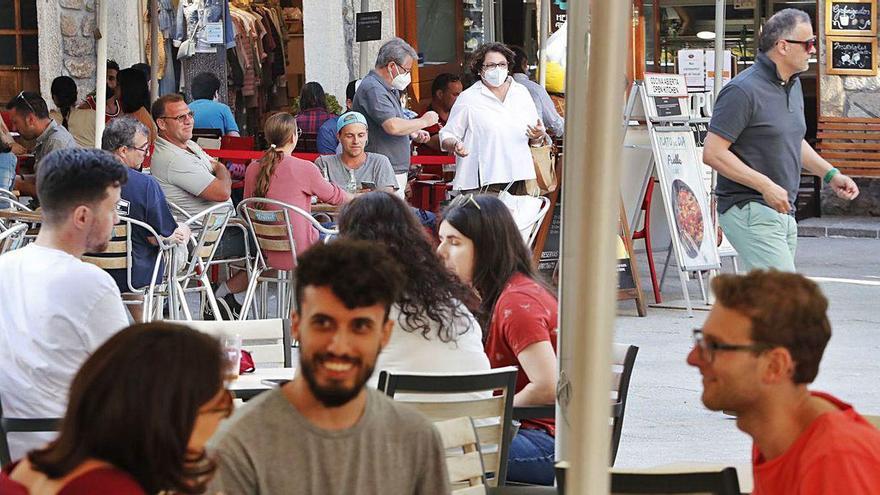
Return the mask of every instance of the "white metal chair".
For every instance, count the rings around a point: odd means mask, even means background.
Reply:
[[[307,212],[297,207],[280,201],[264,198],[249,198],[242,201],[238,207],[239,214],[245,219],[251,235],[256,241],[256,260],[251,268],[248,287],[239,319],[246,319],[255,297],[256,290],[259,284],[261,291],[258,317],[267,317],[268,296],[267,298],[268,283],[276,283],[278,293],[277,316],[282,317],[289,315],[293,304],[293,272],[269,266],[266,252],[285,252],[291,257],[291,267],[296,267],[296,245],[290,218],[298,214],[327,237],[337,235],[338,231],[325,228]],[[276,276],[263,276],[269,270],[276,270]]]
[[[0,255],[18,248],[22,246],[24,242],[24,237],[29,227],[25,224],[20,224],[14,225],[9,228],[5,228],[0,223]]]
[[[169,296],[167,280],[174,269],[173,255],[174,245],[167,242],[148,224],[135,219],[120,216],[120,223],[114,226],[112,237],[107,249],[101,253],[86,254],[82,257],[83,261],[91,263],[105,270],[111,270],[118,269],[125,270],[126,275],[127,291],[122,294],[130,294],[141,296],[143,301],[131,299],[122,299],[125,305],[143,305],[143,322],[148,322],[154,319],[161,319],[161,312],[164,298]],[[134,287],[132,281],[133,260],[132,255],[133,244],[132,239],[132,232],[134,228],[142,228],[152,237],[156,240],[159,251],[154,261],[149,284],[142,287]],[[163,260],[165,264],[164,274],[159,273]]]
[[[257,367],[292,367],[291,346],[291,323],[289,319],[266,319],[264,320],[232,321],[215,321],[207,320],[189,321],[184,324],[199,331],[219,337],[225,335],[241,335],[243,349],[250,352]]]
[[[461,417],[448,420],[435,422],[434,425],[443,441],[443,445],[447,452],[446,459],[447,470],[452,491],[451,495],[482,495],[486,493],[486,484],[485,473],[480,450],[480,445],[472,419],[468,417]]]

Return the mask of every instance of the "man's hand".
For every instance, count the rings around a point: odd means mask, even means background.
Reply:
[[[468,156],[469,152],[465,146],[462,141],[457,141],[453,149],[453,151],[456,155],[460,157],[464,157]]]
[[[410,137],[414,142],[418,144],[422,144],[426,143],[430,140],[431,136],[427,131],[423,130],[419,130],[411,134]]]
[[[217,176],[219,172],[217,171],[221,168],[227,171],[228,173],[228,170],[224,164],[223,164],[217,160],[213,160],[211,161],[213,168],[213,175]]]
[[[791,206],[788,199],[788,194],[786,190],[777,184],[768,180],[768,185],[761,191],[764,199],[770,207],[780,213],[789,213],[791,210]]]
[[[439,119],[439,115],[434,111],[427,111],[421,118],[424,123],[423,128],[432,126],[438,123]]]
[[[29,152],[26,148],[21,145],[17,143],[12,143],[11,146],[11,151],[16,155],[21,155],[26,154]]]
[[[191,231],[190,227],[185,224],[179,223],[178,226],[168,238],[172,243],[179,244],[186,244],[191,236]]]
[[[851,178],[841,173],[838,173],[832,177],[829,185],[838,197],[847,200],[854,200],[859,194],[859,188]]]

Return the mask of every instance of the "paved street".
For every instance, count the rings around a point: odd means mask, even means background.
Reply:
[[[693,319],[686,318],[684,311],[650,308],[648,318],[637,318],[634,310],[624,304],[616,325],[616,342],[637,344],[640,348],[633,375],[621,442],[616,467],[642,467],[685,461],[737,464],[749,463],[750,439],[737,429],[733,419],[705,409],[700,402],[701,383],[698,371],[684,363],[691,346],[691,328],[700,326],[707,312],[697,311]],[[814,388],[829,392],[854,405],[862,413],[880,414],[880,389],[876,386],[880,371],[880,241],[868,239],[800,238],[797,261],[799,271],[817,278],[830,301],[833,336],[826,351]],[[670,269],[663,295],[671,301],[681,297],[676,274]],[[640,254],[644,287],[650,287],[644,255]],[[698,297],[697,285],[693,282],[692,297]],[[661,264],[664,256],[657,254],[656,260]],[[653,302],[649,288],[645,295]]]

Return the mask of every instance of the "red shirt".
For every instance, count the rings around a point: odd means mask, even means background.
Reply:
[[[70,480],[59,491],[56,495],[90,495],[100,493],[118,495],[146,495],[146,493],[134,479],[126,473],[113,467],[106,467],[90,470]],[[0,475],[0,494],[7,495],[29,495],[26,487],[10,479],[9,476],[18,463],[13,463],[4,467]]]
[[[556,353],[558,318],[558,303],[556,297],[535,281],[520,273],[515,273],[509,280],[498,299],[492,314],[485,349],[492,368],[511,366],[518,366],[520,370],[517,375],[516,392],[520,391],[531,381],[520,366],[517,355],[530,345],[548,340]],[[555,437],[555,420],[551,419],[524,420],[521,427],[533,429],[542,429]]]
[[[880,493],[880,432],[869,423],[849,405],[828,394],[817,392],[811,392],[813,396],[823,398],[838,407],[839,411],[825,413],[816,418],[782,456],[766,461],[755,445],[753,449],[754,495],[793,494],[805,495],[832,494],[860,495]]]
[[[417,145],[417,151],[419,155],[438,155],[440,156],[445,155],[448,153],[433,149],[424,144]],[[438,123],[423,129],[426,131],[433,137],[439,133],[442,128],[446,123],[446,120],[439,116],[439,111],[438,114]],[[425,110],[420,113],[419,117],[423,116],[428,111],[433,110],[430,104]]]

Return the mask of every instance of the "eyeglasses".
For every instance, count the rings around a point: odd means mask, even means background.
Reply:
[[[481,211],[481,207],[475,199],[473,193],[467,194],[462,194],[453,199],[450,203],[450,206],[457,207],[463,207],[469,204],[474,206]]]
[[[303,132],[301,128],[297,127],[296,131],[296,135],[297,139],[299,139]]]
[[[223,402],[219,405],[209,409],[201,410],[197,413],[200,415],[205,414],[215,414],[219,413],[223,415],[224,418],[228,418],[234,411],[234,396],[233,392],[227,389],[224,389]]]
[[[27,105],[32,113],[35,114],[37,113],[33,106],[32,105],[26,97],[24,93],[26,92],[22,91],[15,97],[22,99]]]
[[[816,47],[817,41],[817,37],[814,36],[810,39],[804,41],[796,40],[784,39],[785,42],[803,45],[806,51],[808,52],[812,50]]]
[[[699,351],[701,359],[709,363],[713,363],[716,351],[746,351],[758,353],[776,347],[772,344],[761,342],[745,345],[726,344],[713,341],[709,341],[705,340],[702,329],[697,327],[693,332],[694,347]]]
[[[485,70],[490,70],[496,68],[503,68],[507,69],[508,65],[505,61],[501,63],[495,63],[485,64],[481,67]]]
[[[149,148],[149,141],[148,141],[141,147],[139,147],[132,145],[131,148],[137,150],[141,152],[146,156],[148,156],[150,151]]]
[[[174,117],[158,117],[164,119],[169,119],[177,121],[179,124],[183,124],[189,119],[193,119],[195,114],[191,111]]]
[[[401,65],[396,62],[393,62],[398,68],[402,70],[404,74],[408,74],[412,72],[412,66],[408,69],[407,69]]]

